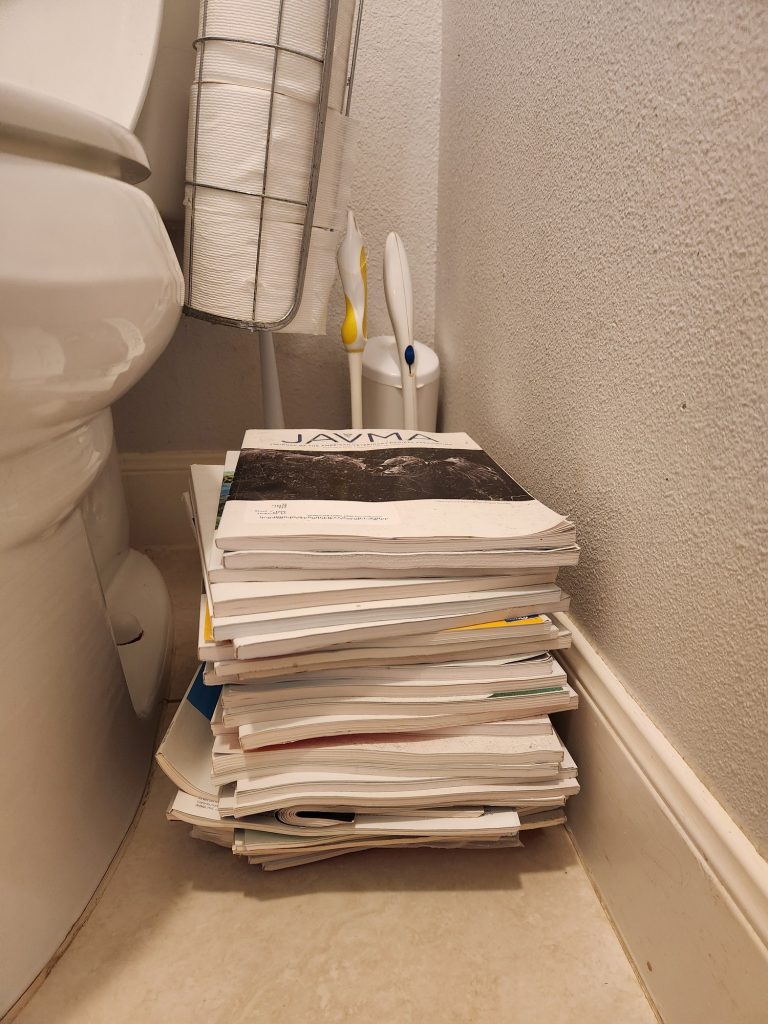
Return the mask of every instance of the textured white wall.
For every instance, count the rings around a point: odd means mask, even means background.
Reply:
[[[436,334],[444,366],[446,426],[472,432],[540,499],[574,515],[583,545],[583,565],[570,576],[576,618],[646,710],[766,855],[768,848],[768,734],[765,607],[766,503],[766,133],[768,12],[764,3],[639,2],[575,4],[444,0],[444,23]]]
[[[415,327],[418,339],[432,342],[434,314],[441,31],[441,0],[426,0],[409,6],[394,0],[368,0],[365,10],[351,112],[363,123],[352,202],[367,245],[370,289],[369,335],[390,332],[381,281],[383,248],[387,232],[397,229],[404,238],[410,258],[415,294]],[[250,334],[184,317],[165,354],[145,378],[115,408],[116,434],[121,451],[216,449],[238,446],[245,428],[260,425],[258,351]],[[287,425],[347,426],[349,421],[346,358],[339,339],[344,300],[338,287],[331,298],[327,337],[278,336],[278,355]],[[174,114],[166,126],[180,152],[185,145],[186,121],[178,116],[178,98],[169,95],[180,77],[174,53],[180,48],[172,33],[188,32],[190,46],[195,23],[180,12],[165,32],[159,74]],[[150,96],[152,138],[162,138],[157,98]],[[166,0],[167,4],[188,7],[192,0]]]

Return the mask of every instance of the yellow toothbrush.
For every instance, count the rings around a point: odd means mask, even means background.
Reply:
[[[346,313],[341,329],[341,338],[348,355],[349,363],[351,409],[351,427],[362,428],[362,362],[367,336],[367,282],[366,251],[352,211],[348,209],[347,228],[346,233],[337,253],[337,262],[346,302]]]

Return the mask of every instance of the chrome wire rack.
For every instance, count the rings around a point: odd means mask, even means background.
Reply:
[[[339,0],[327,0],[327,10],[323,54],[319,56],[285,45],[281,40],[286,0],[279,0],[275,40],[252,39],[206,34],[208,0],[203,0],[202,17],[202,33],[193,43],[199,54],[197,81],[204,81],[205,46],[211,42],[236,43],[273,50],[272,85],[269,102],[261,191],[249,191],[224,187],[220,183],[198,180],[198,155],[201,89],[197,90],[192,147],[192,175],[185,183],[189,188],[190,223],[187,241],[188,260],[184,312],[195,317],[256,331],[273,331],[287,326],[295,316],[301,300],[307,264],[324,140]],[[195,308],[189,301],[193,293],[195,210],[197,187],[244,195],[261,199],[253,281],[252,319],[239,319],[220,316]],[[319,96],[316,108],[312,158],[307,193],[304,201],[280,195],[269,175],[278,64],[278,56],[282,51],[320,65],[322,69]],[[290,204],[304,210],[303,226],[292,301],[283,315],[269,322],[257,321],[256,311],[262,255],[262,230],[264,218],[264,200]],[[355,27],[345,91],[344,114],[349,116],[359,42],[363,5],[360,0],[355,13]]]
[[[196,80],[197,86],[191,144],[191,175],[186,181],[189,212],[187,235],[185,239],[186,260],[184,314],[204,320],[259,333],[264,414],[268,426],[283,426],[282,408],[272,332],[286,327],[294,319],[301,303],[307,269],[325,134],[340,0],[327,0],[322,55],[318,55],[287,45],[283,35],[287,0],[279,0],[274,39],[256,39],[207,33],[209,0],[202,0],[200,35],[193,43],[198,55]],[[199,179],[199,153],[201,85],[205,80],[206,45],[210,43],[232,43],[272,50],[271,87],[267,117],[261,190],[249,191]],[[246,319],[218,315],[196,307],[194,303],[195,257],[195,210],[198,190],[202,188],[259,199],[259,219],[253,270],[253,289],[251,317]],[[275,120],[274,115],[279,56],[282,52],[319,65],[321,70],[319,92],[314,112],[314,132],[306,196],[300,200],[280,194],[280,183],[270,178],[270,158]],[[257,304],[261,276],[264,270],[262,245],[265,202],[289,204],[296,211],[303,210],[303,223],[290,303],[281,315],[267,321],[257,319]],[[349,117],[360,35],[364,0],[357,0],[353,14],[353,39],[350,49],[341,110]]]

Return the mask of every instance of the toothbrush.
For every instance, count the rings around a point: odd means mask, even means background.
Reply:
[[[367,338],[367,282],[366,251],[352,211],[348,210],[347,229],[337,254],[337,262],[346,302],[346,313],[341,329],[341,338],[348,355],[349,365],[351,409],[351,427],[362,428],[362,360]]]
[[[400,363],[403,399],[404,428],[417,430],[417,401],[415,359],[415,350],[413,342],[413,301],[411,277],[408,260],[402,240],[396,232],[391,232],[386,239],[384,262],[384,285],[386,302],[395,335]]]

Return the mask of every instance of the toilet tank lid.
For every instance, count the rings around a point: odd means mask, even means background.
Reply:
[[[140,142],[131,132],[107,118],[35,90],[0,81],[0,153],[8,152],[77,167],[134,184],[144,180],[150,173],[147,159]]]
[[[0,65],[3,80],[42,92],[108,118],[129,129],[134,128],[142,108],[155,60],[164,0],[5,0],[0,3]]]

